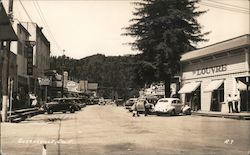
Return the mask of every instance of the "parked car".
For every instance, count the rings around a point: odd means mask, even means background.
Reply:
[[[78,99],[74,97],[70,97],[68,98],[54,98],[53,101],[66,102],[67,103],[74,104],[76,107],[76,111],[82,110],[80,109],[82,108],[81,105],[78,103],[80,102],[76,100]]]
[[[74,113],[77,109],[76,105],[69,102],[57,101],[51,101],[53,102],[45,103],[45,105],[43,107],[44,111],[45,111],[49,114],[53,114],[53,112],[61,112],[66,113],[68,110],[70,113]]]
[[[159,100],[158,100],[157,104],[156,104],[154,109],[157,115],[164,114],[177,115],[181,113],[187,114],[191,114],[191,108],[188,106],[183,104],[180,100],[181,99],[175,98],[163,98]]]
[[[138,112],[141,113],[145,113],[145,107],[146,105],[149,109],[149,112],[152,113],[154,112],[154,104],[153,103],[149,103],[146,98],[139,98],[136,102],[137,105],[136,106]]]
[[[133,105],[137,100],[137,98],[131,98],[126,101],[124,107],[125,105],[125,109],[127,109],[131,112],[132,111],[131,108]]]
[[[124,99],[116,99],[115,102],[116,106],[123,106],[124,101],[122,100]]]
[[[100,98],[98,104],[99,105],[105,105],[106,103],[104,99],[105,98]]]

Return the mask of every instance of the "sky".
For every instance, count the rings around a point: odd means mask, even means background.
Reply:
[[[36,23],[42,28],[45,35],[51,43],[51,55],[58,56],[65,54],[65,55],[76,59],[80,59],[92,55],[99,53],[108,56],[112,56],[132,54],[138,53],[138,51],[133,51],[127,43],[135,41],[134,39],[128,36],[122,36],[121,34],[125,32],[122,28],[129,26],[129,20],[133,18],[134,5],[131,0],[35,0],[14,0],[14,19],[21,21],[31,21]],[[199,6],[199,10],[207,10],[208,12],[200,16],[197,20],[203,27],[202,32],[212,32],[206,37],[209,41],[197,45],[197,47],[202,47],[245,34],[250,33],[249,24],[249,0],[202,0]],[[8,0],[2,0],[5,4]]]

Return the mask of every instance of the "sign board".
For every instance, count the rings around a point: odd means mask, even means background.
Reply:
[[[27,48],[26,46],[27,58],[27,75],[33,75],[33,47],[29,46]]]
[[[51,84],[51,80],[48,78],[39,78],[38,81],[39,81],[39,85],[44,86],[50,86]]]

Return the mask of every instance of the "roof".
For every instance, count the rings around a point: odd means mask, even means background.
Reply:
[[[16,25],[20,26],[18,27],[21,28],[24,33],[26,33],[26,35],[31,36],[27,29],[20,23]]]
[[[181,56],[181,60],[182,62],[191,60],[196,59],[207,56],[215,54],[232,50],[237,49],[242,47],[246,47],[250,45],[250,34],[246,34],[241,36],[227,40],[213,44],[199,49],[192,51],[186,53]]]
[[[5,10],[2,3],[0,1],[0,41],[16,41],[17,39],[17,37],[14,30],[13,29],[9,19]]]

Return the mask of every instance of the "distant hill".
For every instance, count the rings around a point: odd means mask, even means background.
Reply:
[[[55,69],[59,71],[63,69],[69,72],[70,79],[77,82],[80,80],[87,80],[90,82],[97,82],[99,85],[99,89],[98,93],[105,98],[114,98],[115,96],[121,98],[126,98],[138,95],[138,91],[137,86],[135,82],[135,75],[134,71],[136,62],[136,56],[132,55],[126,56],[106,56],[101,54],[97,54],[78,60],[74,59],[64,56],[52,56],[50,62],[51,69]]]

